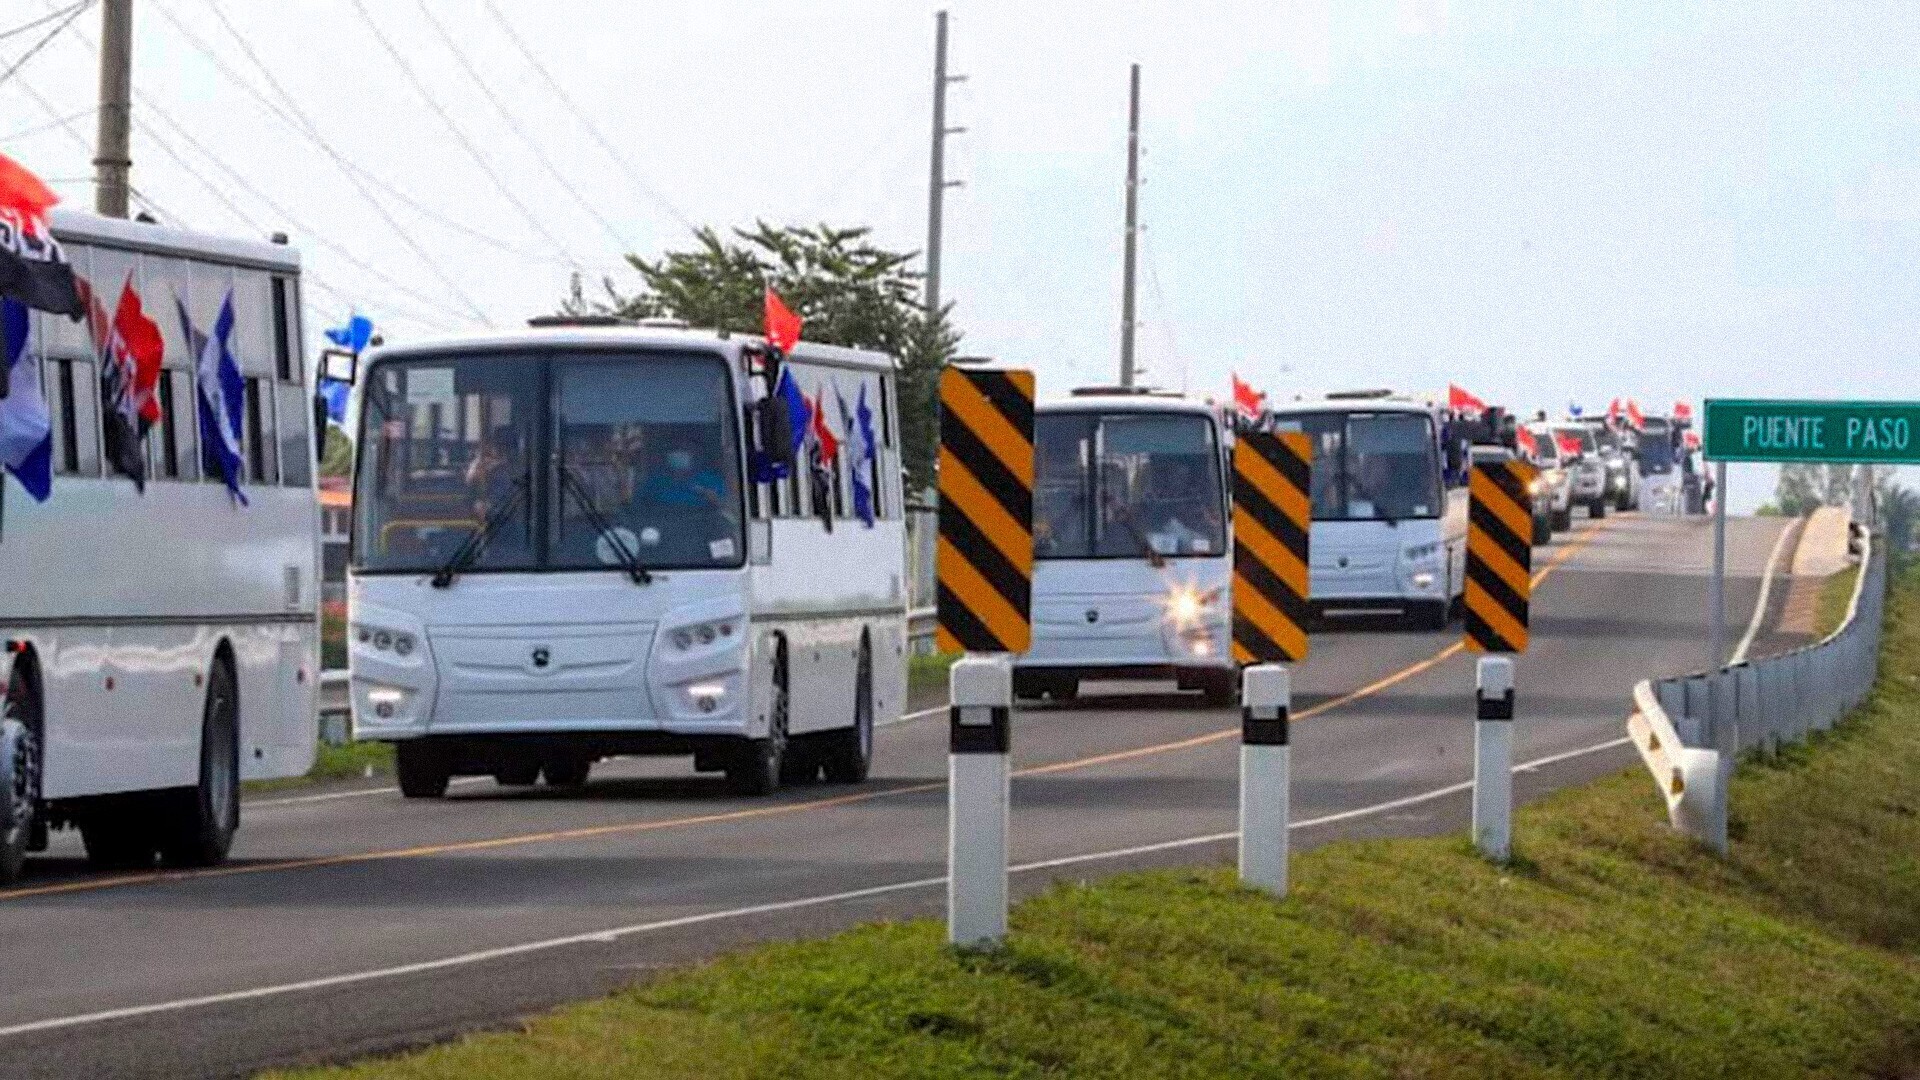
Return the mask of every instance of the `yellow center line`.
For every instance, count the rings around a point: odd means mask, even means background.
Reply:
[[[898,787],[774,805],[649,821],[627,822],[403,848],[225,866],[192,871],[161,871],[60,883],[0,891],[0,902],[144,884],[158,884],[456,854],[515,846],[637,834],[691,826],[734,823],[833,808],[945,789],[945,781],[931,781]],[[1014,776],[1048,775],[1193,748],[1237,736],[1241,728],[1235,727],[1164,743],[1016,770]],[[1462,652],[1464,645],[1457,641],[1426,658],[1349,693],[1292,715],[1294,720],[1307,720],[1370,697],[1421,673]],[[1535,589],[1607,526],[1598,524],[1584,531],[1532,578]]]

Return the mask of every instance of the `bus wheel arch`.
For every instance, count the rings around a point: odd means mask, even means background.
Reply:
[[[737,795],[757,796],[770,794],[779,788],[784,777],[791,770],[787,761],[791,713],[791,649],[784,632],[776,631],[770,635],[773,655],[769,673],[770,690],[766,732],[763,736],[742,738],[728,755],[724,769],[728,787]]]
[[[857,656],[854,684],[853,723],[850,727],[835,730],[828,734],[829,745],[822,747],[821,764],[827,780],[832,783],[851,784],[864,782],[870,773],[874,741],[875,681],[871,627],[863,628]]]

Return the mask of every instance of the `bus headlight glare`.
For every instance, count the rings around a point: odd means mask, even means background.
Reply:
[[[1412,583],[1415,589],[1424,591],[1432,588],[1435,581],[1435,574],[1423,571],[1412,575]]]

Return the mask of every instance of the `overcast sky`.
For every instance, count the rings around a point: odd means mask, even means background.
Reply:
[[[1153,382],[1221,393],[1232,369],[1278,393],[1367,384],[1439,393],[1450,380],[1523,409],[1635,396],[1652,411],[1708,395],[1914,397],[1920,221],[1920,5],[1773,2],[1437,0],[1036,4],[953,1],[951,123],[970,129],[951,141],[945,285],[968,351],[1039,369],[1043,391],[1113,378],[1117,367],[1127,64],[1145,66],[1140,355]],[[563,106],[479,0],[359,0],[433,98],[430,105],[349,0],[136,0],[134,184],[167,219],[226,234],[285,229],[308,260],[310,322],[336,322],[357,304],[397,339],[490,321],[503,327],[556,306],[573,266],[632,285],[619,256],[684,242],[689,223],[814,222],[873,225],[882,243],[911,251],[924,243],[934,3],[732,0],[496,0],[521,39],[619,150],[617,162]],[[88,12],[0,89],[0,146],[88,206],[93,115],[45,127],[94,103],[99,13]],[[276,93],[219,17],[225,15],[305,117],[280,118],[254,97]],[[523,142],[422,14],[422,1],[538,150]],[[0,17],[2,31],[68,0],[15,0]],[[355,166],[391,223],[300,124]],[[0,71],[40,36],[33,31],[0,40]],[[1734,508],[1759,501],[1770,479],[1739,477]],[[384,183],[455,223],[436,221],[381,190]]]

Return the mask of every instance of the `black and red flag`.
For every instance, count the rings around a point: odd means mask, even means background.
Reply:
[[[9,158],[0,153],[0,296],[12,298],[32,308],[79,319],[86,311],[76,288],[74,275],[59,243],[52,237],[45,214],[59,199],[39,178]]]

